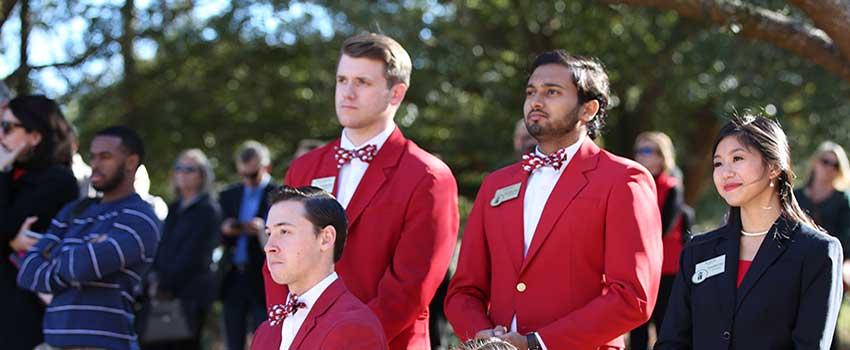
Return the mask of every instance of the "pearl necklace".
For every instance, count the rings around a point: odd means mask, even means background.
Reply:
[[[770,229],[767,230],[762,232],[756,232],[752,233],[741,230],[741,234],[744,236],[750,237],[754,237],[763,236],[770,232]]]

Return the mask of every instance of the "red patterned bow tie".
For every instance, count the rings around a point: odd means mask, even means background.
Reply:
[[[338,146],[335,147],[335,152],[334,156],[337,161],[337,167],[340,168],[347,163],[356,158],[366,163],[372,162],[378,150],[377,145],[370,144],[357,149],[348,150]]]
[[[558,170],[566,160],[567,156],[566,148],[563,148],[558,150],[558,151],[547,156],[541,156],[534,152],[528,153],[522,156],[522,169],[530,173],[539,168],[546,166],[550,166]]]
[[[287,301],[284,305],[279,304],[273,305],[268,313],[268,317],[270,321],[270,326],[275,326],[281,324],[285,318],[296,313],[300,308],[306,308],[306,304],[304,302],[298,301],[298,297],[296,294],[290,293],[289,297]]]

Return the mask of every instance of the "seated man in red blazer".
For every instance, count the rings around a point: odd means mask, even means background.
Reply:
[[[286,303],[272,306],[269,312],[269,319],[256,330],[252,346],[253,350],[302,349],[325,349],[362,350],[387,349],[387,343],[380,322],[367,306],[349,292],[334,270],[334,264],[342,254],[346,239],[347,221],[344,209],[329,193],[314,187],[297,188],[285,187],[272,193],[266,228],[268,238],[265,249],[269,271],[274,282],[288,287],[288,295],[284,296]]]
[[[622,335],[649,319],[656,298],[662,261],[661,224],[653,178],[643,166],[600,149],[593,141],[602,127],[608,100],[608,78],[599,61],[553,50],[538,56],[532,66],[532,73],[527,83],[524,110],[526,128],[539,143],[536,151],[523,155],[523,161],[498,170],[485,178],[465,228],[457,271],[450,284],[445,304],[448,319],[461,339],[499,336],[520,349],[585,350],[625,348]]]

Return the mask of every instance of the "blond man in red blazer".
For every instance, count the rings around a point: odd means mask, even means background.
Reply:
[[[352,294],[368,305],[380,320],[391,349],[430,349],[428,330],[428,306],[446,272],[456,243],[458,226],[457,187],[451,171],[445,164],[404,137],[393,121],[393,117],[403,99],[409,83],[411,64],[409,56],[397,42],[386,36],[367,34],[350,38],[343,45],[337,70],[336,109],[338,119],[344,128],[340,138],[295,160],[286,174],[285,183],[291,186],[313,185],[333,193],[345,208],[350,224],[350,235],[345,252],[335,268]],[[269,304],[278,304],[286,289],[270,282],[266,271],[267,300]]]
[[[510,342],[520,349],[579,350],[624,348],[623,334],[648,320],[655,302],[662,260],[661,225],[653,179],[643,167],[634,162],[611,154],[599,148],[593,141],[600,131],[608,101],[608,79],[604,69],[596,60],[553,50],[536,57],[527,86],[524,110],[526,127],[540,144],[536,151],[524,156],[522,162],[501,169],[487,176],[480,189],[464,233],[457,271],[450,284],[445,306],[446,313],[458,336],[463,339],[497,336]]]
[[[268,239],[264,247],[271,278],[274,283],[287,286],[289,292],[284,296],[285,303],[272,306],[268,318],[256,331],[252,344],[252,350],[315,350],[377,350],[388,349],[381,325],[369,308],[349,292],[334,270],[334,262],[338,261],[343,252],[347,234],[347,223],[345,211],[329,193],[314,187],[304,187],[299,189],[285,187],[272,192],[266,230]]]

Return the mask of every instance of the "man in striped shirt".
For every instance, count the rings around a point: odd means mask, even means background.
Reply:
[[[90,146],[93,187],[104,195],[98,199],[85,199],[70,203],[60,211],[43,237],[27,254],[22,263],[18,278],[18,286],[36,292],[54,295],[44,316],[45,348],[100,348],[122,350],[139,349],[138,342],[133,325],[133,298],[131,291],[140,284],[142,275],[148,270],[155,255],[160,236],[160,223],[149,204],[143,201],[133,188],[135,171],[143,160],[144,150],[141,138],[131,129],[124,127],[110,127],[97,133]]]

